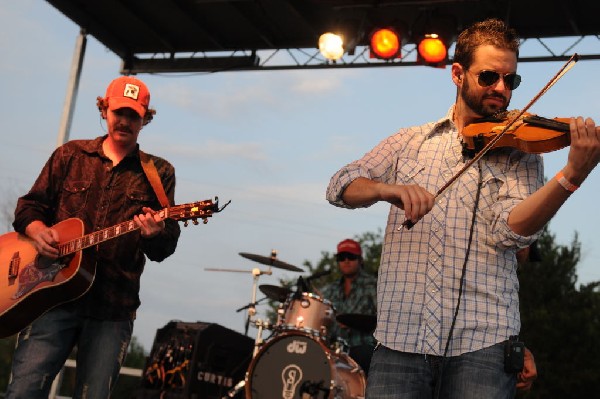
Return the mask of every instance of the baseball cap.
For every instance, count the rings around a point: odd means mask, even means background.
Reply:
[[[111,112],[117,109],[126,107],[134,110],[143,118],[145,115],[149,105],[150,95],[148,88],[141,80],[130,76],[121,76],[121,77],[114,79],[107,88],[106,93],[106,98],[108,102],[108,108]]]
[[[342,241],[337,245],[337,253],[347,252],[355,255],[362,256],[362,250],[360,245],[358,242],[351,239],[346,239]]]

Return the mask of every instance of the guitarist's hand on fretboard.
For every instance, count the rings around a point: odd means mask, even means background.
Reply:
[[[42,221],[33,221],[27,226],[25,231],[27,236],[33,240],[33,244],[38,253],[44,256],[54,259],[58,258],[59,254],[59,251],[57,247],[59,242],[59,237],[58,233],[55,229],[47,227]]]
[[[163,219],[158,212],[148,207],[143,207],[142,210],[144,213],[134,216],[134,220],[140,228],[141,236],[145,238],[151,238],[159,234],[165,227],[165,223]]]

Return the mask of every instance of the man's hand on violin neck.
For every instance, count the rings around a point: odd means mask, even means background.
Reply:
[[[567,165],[563,170],[565,177],[572,183],[579,186],[600,161],[600,126],[596,126],[594,121],[590,118],[577,117],[579,118],[572,118],[570,122],[570,128],[571,142]]]

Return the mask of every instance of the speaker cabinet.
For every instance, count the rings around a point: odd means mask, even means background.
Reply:
[[[254,341],[248,337],[214,323],[171,321],[157,331],[151,352],[147,359],[142,379],[142,387],[137,398],[152,399],[220,399],[226,396],[229,390],[244,378],[252,357]]]

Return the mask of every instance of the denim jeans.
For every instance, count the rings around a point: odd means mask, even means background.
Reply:
[[[444,360],[439,356],[428,356],[395,351],[380,345],[376,349],[372,357],[366,393],[367,399],[484,399],[505,399],[514,398],[516,391],[516,374],[504,372],[504,347],[501,343],[484,349],[453,357],[448,357]],[[435,392],[439,388],[439,395]]]
[[[47,399],[54,378],[60,370],[74,346],[77,346],[77,357],[76,384],[73,398],[84,399],[96,399],[109,398],[110,392],[116,382],[127,351],[133,328],[133,321],[104,321],[80,316],[76,305],[70,304],[60,306],[49,311],[39,318],[32,324],[19,333],[12,366],[11,377],[6,394],[6,399]]]

